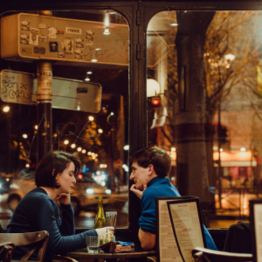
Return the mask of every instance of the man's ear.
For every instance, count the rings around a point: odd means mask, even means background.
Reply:
[[[151,163],[148,167],[149,172],[149,176],[151,176],[154,172],[154,167]]]

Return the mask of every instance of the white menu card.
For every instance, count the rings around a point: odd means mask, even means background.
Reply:
[[[203,228],[200,215],[198,198],[192,197],[181,197],[161,198],[156,198],[157,229],[156,235],[156,245],[158,261],[163,262],[173,261],[176,262],[193,262],[192,251],[194,247],[206,247]]]

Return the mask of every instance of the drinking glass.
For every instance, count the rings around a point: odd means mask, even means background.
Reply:
[[[106,226],[114,227],[115,229],[116,225],[117,215],[117,211],[107,211],[106,214]],[[103,242],[106,243],[111,242],[115,242],[115,238],[114,234],[107,229],[107,231],[104,237]]]
[[[115,228],[116,227],[117,215],[117,211],[107,211],[106,214],[106,226],[111,226]]]
[[[98,236],[86,236],[86,241],[87,249],[88,253],[98,253],[99,249]]]

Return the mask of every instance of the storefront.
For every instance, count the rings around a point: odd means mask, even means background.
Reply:
[[[237,35],[227,34],[221,35],[226,29],[224,21],[233,26],[241,33],[238,23],[248,26],[248,17],[253,14],[252,29],[259,25],[261,3],[257,1],[182,2],[174,1],[48,1],[29,1],[13,0],[1,5],[1,57],[0,61],[1,81],[1,104],[0,171],[3,177],[10,175],[18,179],[22,170],[32,171],[42,155],[50,150],[78,151],[84,166],[83,175],[97,179],[102,187],[108,183],[111,193],[106,195],[120,194],[113,202],[112,208],[122,208],[121,200],[128,199],[128,212],[122,229],[118,231],[119,236],[127,230],[137,239],[139,208],[139,200],[134,194],[128,194],[129,167],[128,156],[138,150],[149,145],[157,145],[170,152],[175,146],[177,155],[176,162],[177,186],[182,195],[196,195],[204,202],[209,202],[209,185],[214,183],[215,178],[212,172],[213,142],[208,133],[208,125],[213,122],[220,102],[224,111],[228,85],[234,81],[242,83],[244,79],[233,78],[227,82],[232,70],[239,76],[243,73],[235,66],[241,59],[234,61],[224,57],[232,51],[237,56],[241,49],[238,44],[234,45]],[[256,38],[248,48],[247,54],[252,54],[250,50],[261,50]],[[248,63],[242,66],[247,72],[253,72]],[[260,55],[259,51],[254,56],[258,67]],[[249,35],[242,44],[248,45]],[[260,34],[259,27],[254,35]]]

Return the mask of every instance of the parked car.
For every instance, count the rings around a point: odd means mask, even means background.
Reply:
[[[103,197],[103,203],[106,207],[113,208],[118,210],[123,208],[127,200],[127,194],[112,194],[111,190],[104,186],[97,184],[92,178],[82,175],[77,177],[77,182],[73,188],[72,191],[71,201],[75,212],[75,217],[79,214],[82,209],[88,211],[92,210],[96,210],[98,202],[98,197],[101,196]],[[16,179],[14,178],[10,186],[7,201],[9,208],[14,211],[20,200],[30,191],[36,187],[34,180],[34,169],[22,169]]]
[[[13,175],[11,174],[0,173],[0,194],[8,193],[10,189],[10,185],[12,181]]]
[[[128,194],[116,194],[112,193],[111,189],[104,186],[99,185],[96,181],[86,175],[80,174],[80,176],[77,176],[77,182],[73,188],[72,192],[71,201],[75,211],[76,216],[82,209],[88,211],[92,210],[96,210],[98,202],[98,197],[101,196],[103,197],[103,204],[105,209],[115,209],[120,211],[128,200]]]
[[[14,177],[10,185],[10,189],[8,193],[8,194],[7,202],[9,207],[13,212],[22,198],[30,191],[36,187],[34,180],[34,174],[35,170],[33,169],[22,169],[16,177]]]

